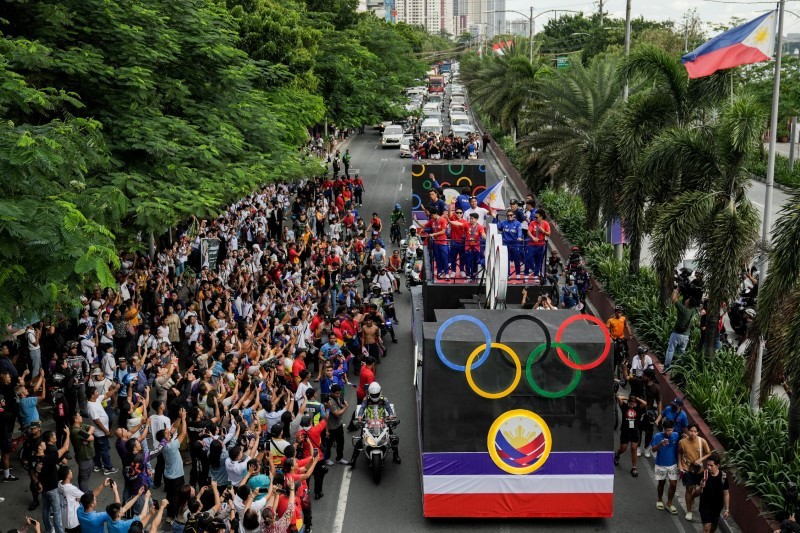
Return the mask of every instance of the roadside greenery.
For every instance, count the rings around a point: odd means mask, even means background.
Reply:
[[[790,450],[779,444],[785,442],[788,429],[788,407],[785,401],[774,397],[767,400],[757,415],[748,408],[749,397],[744,358],[729,349],[720,350],[713,359],[706,358],[698,348],[699,336],[698,327],[693,327],[689,350],[672,364],[670,378],[684,393],[726,449],[725,464],[735,472],[736,478],[761,498],[769,511],[775,513],[783,509],[783,488],[800,477],[799,445]],[[602,241],[602,235],[585,230],[586,211],[580,199],[564,190],[545,189],[537,198],[568,241],[581,247],[592,274],[615,303],[624,307],[638,340],[656,353],[663,354],[675,320],[674,307],[661,307],[659,300],[659,284],[655,274],[649,267],[642,267],[636,276],[629,275],[625,261],[614,260],[613,247]]]
[[[428,36],[422,28],[389,24],[369,14],[356,13],[357,0],[63,0],[5,2],[0,24],[0,162],[4,185],[0,194],[0,321],[7,323],[71,308],[76,295],[88,285],[114,286],[118,250],[142,250],[168,230],[191,217],[213,217],[227,205],[270,181],[313,176],[325,171],[320,161],[305,154],[309,128],[328,122],[342,128],[360,126],[399,114],[401,89],[424,75],[428,65],[422,55],[445,43]]]

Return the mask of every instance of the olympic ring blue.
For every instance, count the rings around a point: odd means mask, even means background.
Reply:
[[[481,366],[489,357],[491,350],[492,339],[489,330],[483,322],[472,316],[466,315],[457,315],[448,319],[441,325],[437,331],[435,339],[435,346],[437,354],[444,365],[451,369],[458,371],[466,372],[466,366],[454,364],[447,359],[443,353],[441,343],[443,333],[446,328],[456,322],[461,321],[471,322],[479,327],[484,335],[485,339],[485,347],[483,355],[469,368],[474,370]]]
[[[412,194],[412,198],[417,200],[417,204],[412,206],[412,210],[415,210],[421,207],[422,203],[422,201],[418,194]]]
[[[485,165],[479,165],[478,168],[480,172],[485,173]]]

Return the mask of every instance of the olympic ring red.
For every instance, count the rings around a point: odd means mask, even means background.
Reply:
[[[584,364],[579,364],[574,362],[568,358],[560,347],[556,347],[556,351],[561,361],[568,367],[575,370],[583,371],[592,369],[598,366],[608,357],[611,347],[611,340],[610,333],[604,323],[598,318],[591,315],[579,314],[567,318],[559,327],[555,336],[555,343],[560,343],[564,330],[571,324],[579,320],[587,320],[599,325],[604,337],[605,344],[604,349],[599,358],[592,362]]]

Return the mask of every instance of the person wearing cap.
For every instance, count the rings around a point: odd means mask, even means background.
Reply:
[[[372,279],[372,285],[376,284],[380,286],[381,292],[383,294],[388,293],[392,293],[395,288],[395,279],[388,271],[385,265],[382,265],[379,270],[379,274]]]
[[[688,425],[688,417],[684,409],[684,401],[680,398],[677,397],[672,400],[671,404],[666,407],[656,421],[656,426],[663,421],[673,421],[675,433],[682,437]]]
[[[630,372],[637,378],[642,378],[645,370],[655,368],[652,358],[650,356],[646,347],[640,346],[637,350],[637,355],[632,360],[630,364]]]

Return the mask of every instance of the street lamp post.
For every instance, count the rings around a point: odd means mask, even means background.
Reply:
[[[497,10],[485,11],[482,13],[499,13],[497,12],[514,13],[528,19],[529,25],[529,61],[533,64],[533,50],[534,48],[533,43],[535,19],[547,13],[560,12],[581,13],[580,11],[560,9],[553,9],[544,11],[534,16],[533,13],[534,8],[531,5],[529,16],[519,11],[513,10]]]

